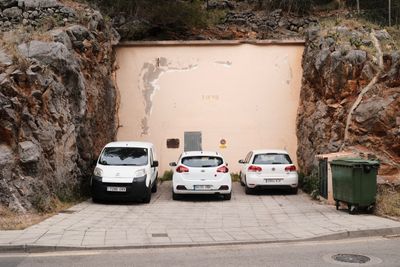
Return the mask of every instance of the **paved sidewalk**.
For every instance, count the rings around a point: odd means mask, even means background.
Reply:
[[[371,215],[350,215],[344,211],[336,211],[335,207],[324,205],[311,201],[306,194],[290,195],[265,193],[257,195],[245,195],[244,190],[238,183],[234,183],[232,200],[227,201],[214,197],[197,196],[174,202],[171,197],[171,182],[165,182],[159,187],[159,191],[154,195],[150,204],[131,203],[127,204],[93,204],[91,200],[81,203],[38,224],[21,231],[0,231],[0,250],[27,250],[32,251],[36,249],[49,250],[75,248],[149,247],[154,246],[221,244],[232,243],[281,242],[311,239],[335,239],[348,237],[393,234],[400,234],[400,222]]]

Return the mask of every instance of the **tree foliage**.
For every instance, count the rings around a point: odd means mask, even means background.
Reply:
[[[362,16],[371,21],[380,24],[385,25],[389,25],[389,0],[363,0],[359,1],[361,13]],[[392,25],[400,25],[400,0],[391,0],[391,14],[390,14]],[[349,6],[355,6],[356,0],[347,1]]]
[[[258,6],[270,10],[278,9],[282,9],[287,12],[291,13],[302,14],[307,14],[311,12],[314,5],[317,4],[319,5],[324,4],[327,2],[332,2],[329,0],[319,0],[321,1],[313,0],[258,0]]]
[[[153,25],[155,25],[161,28],[171,27],[180,28],[202,26],[206,24],[205,10],[201,7],[204,1],[200,0],[150,0],[112,0],[114,1],[106,0],[87,0],[88,2],[96,4],[100,8],[107,14],[112,17],[118,14],[123,14],[130,17],[146,20]]]

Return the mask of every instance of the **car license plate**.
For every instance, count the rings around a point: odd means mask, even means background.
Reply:
[[[107,187],[107,191],[112,192],[126,192],[126,187]]]
[[[212,189],[212,185],[194,185],[194,190],[210,190]]]
[[[269,178],[264,180],[266,181],[264,182],[269,183],[278,183],[284,179],[279,178],[281,179],[277,178],[275,178],[271,179],[273,178]]]

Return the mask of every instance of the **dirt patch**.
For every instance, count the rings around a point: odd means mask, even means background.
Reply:
[[[80,202],[75,202],[63,203],[58,201],[54,208],[51,212],[45,213],[27,213],[23,214],[12,211],[5,207],[0,204],[0,230],[22,230],[28,227],[38,223],[58,213],[66,210],[72,206]]]

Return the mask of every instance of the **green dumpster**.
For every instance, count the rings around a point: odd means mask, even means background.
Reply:
[[[349,209],[349,213],[353,214],[358,210],[364,208],[368,211],[372,211],[374,207],[377,188],[377,180],[376,178],[379,167],[379,162],[360,159],[339,159],[331,161],[333,185],[333,194],[337,209],[339,210],[340,202],[347,204]]]

